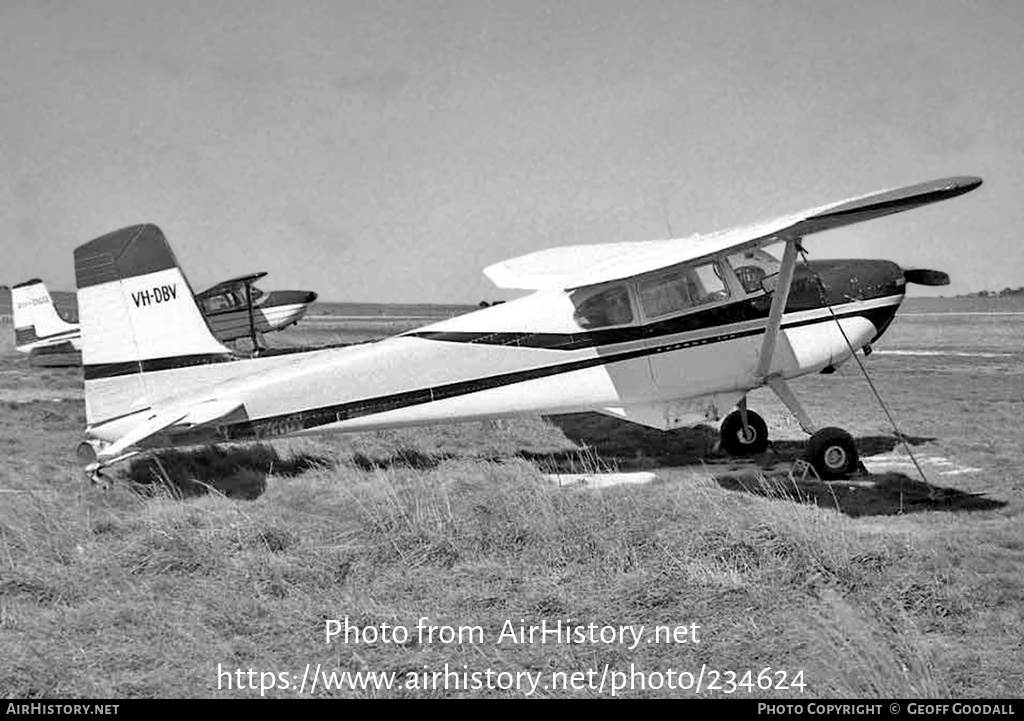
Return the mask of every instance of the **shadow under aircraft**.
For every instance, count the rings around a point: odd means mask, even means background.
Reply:
[[[794,464],[805,457],[804,444],[798,441],[783,440],[771,442],[764,452],[743,460],[723,455],[717,451],[718,433],[708,426],[664,432],[646,428],[596,413],[582,413],[546,417],[570,440],[587,451],[584,457],[590,465],[617,471],[651,471],[659,468],[692,467],[711,476],[723,489],[812,504],[837,510],[849,516],[886,515],[936,510],[957,511],[993,510],[1005,506],[1005,502],[953,488],[939,486],[898,472],[869,473],[863,464],[846,479],[823,481],[813,473],[794,472]],[[580,473],[580,452],[560,452],[553,454],[523,454],[547,473]],[[856,438],[861,457],[866,458],[891,452],[903,444],[896,436],[870,435]],[[904,439],[911,447],[933,442],[936,438],[904,435]]]

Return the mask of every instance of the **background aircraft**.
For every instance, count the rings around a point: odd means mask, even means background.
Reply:
[[[12,318],[15,336],[15,348],[19,351],[31,354],[33,364],[47,366],[70,366],[81,364],[81,347],[79,326],[66,320],[60,316],[44,283],[38,279],[33,279],[11,287]]]
[[[198,295],[196,299],[214,336],[222,343],[249,337],[254,352],[259,351],[261,334],[286,329],[300,320],[317,297],[316,292],[291,290],[263,292],[252,283],[267,274],[261,272],[224,281]],[[80,325],[69,322],[60,316],[44,283],[37,278],[17,285],[11,289],[13,323],[15,331],[15,348],[31,355],[33,364],[44,366],[64,366],[81,365]],[[142,306],[161,301],[144,292],[135,298]]]
[[[282,330],[297,323],[306,313],[309,307],[317,298],[317,293],[310,291],[284,290],[263,292],[252,283],[266,276],[267,272],[258,272],[224,281],[194,296],[214,335],[221,341],[249,337],[254,351],[260,347],[260,336],[264,333]]]
[[[767,447],[765,422],[745,405],[748,391],[768,385],[811,435],[807,456],[822,478],[840,477],[858,468],[857,448],[849,434],[838,428],[817,429],[789,388],[788,379],[834,368],[884,333],[904,297],[906,282],[943,283],[949,279],[938,271],[906,271],[885,260],[829,260],[797,262],[803,236],[952,198],[976,188],[982,180],[963,176],[866,195],[746,227],[684,239],[553,248],[494,265],[484,271],[500,287],[534,290],[531,295],[372,343],[239,361],[211,335],[162,231],[152,224],[123,228],[76,248],[75,263],[82,328],[87,429],[78,453],[94,481],[103,467],[153,448],[531,414],[593,410],[665,430],[715,420],[735,406],[720,426],[723,449],[751,454]],[[786,246],[780,263],[759,249],[781,241]]]

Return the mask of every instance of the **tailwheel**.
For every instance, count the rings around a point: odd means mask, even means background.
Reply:
[[[847,432],[837,427],[829,427],[818,431],[812,435],[807,444],[807,458],[821,479],[835,479],[844,477],[852,473],[858,468],[859,456],[853,437]]]
[[[729,414],[722,423],[720,430],[721,448],[731,455],[738,456],[753,455],[761,453],[767,449],[768,441],[767,425],[761,416],[750,410],[746,411],[748,427],[744,428],[741,412],[737,410]]]
[[[108,490],[111,486],[110,480],[100,472],[103,466],[98,462],[97,446],[94,442],[82,441],[76,449],[76,455],[91,485],[96,486],[104,490]]]

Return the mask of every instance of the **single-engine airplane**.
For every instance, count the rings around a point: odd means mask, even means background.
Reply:
[[[249,337],[254,354],[260,351],[262,334],[285,329],[301,320],[318,295],[311,291],[283,290],[263,292],[252,283],[265,276],[265,271],[224,281],[197,295],[196,299],[213,335],[222,343]],[[82,363],[80,327],[60,316],[44,283],[37,278],[15,285],[11,290],[15,346],[18,351],[30,354],[32,364],[42,366],[76,366]],[[142,304],[155,301],[144,294],[138,298]]]
[[[489,266],[484,272],[500,287],[533,290],[530,295],[371,343],[238,360],[211,335],[161,229],[149,224],[123,228],[79,246],[74,254],[82,329],[87,429],[78,456],[96,483],[105,467],[149,449],[531,414],[594,410],[662,430],[715,420],[735,406],[720,425],[721,447],[732,453],[755,453],[767,447],[765,420],[746,407],[747,392],[767,384],[809,432],[808,458],[822,478],[839,478],[857,469],[858,453],[851,435],[838,428],[817,428],[788,386],[789,379],[832,369],[876,340],[888,327],[904,297],[906,283],[947,284],[949,276],[936,270],[905,270],[886,260],[825,260],[797,262],[804,236],[953,198],[981,185],[980,178],[956,177],[865,195],[737,229],[682,239],[559,247]],[[781,263],[761,248],[779,242],[785,243]]]

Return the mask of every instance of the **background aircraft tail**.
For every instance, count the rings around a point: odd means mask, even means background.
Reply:
[[[78,333],[78,326],[67,322],[59,316],[44,283],[38,279],[33,279],[11,287],[12,316],[15,333],[15,347],[25,353],[36,347],[64,342]]]
[[[230,360],[235,356],[215,339],[194,299],[194,294],[161,230],[156,225],[146,224],[123,228],[79,246],[74,253],[81,335],[87,421],[90,426],[147,409],[188,383],[174,370]]]

